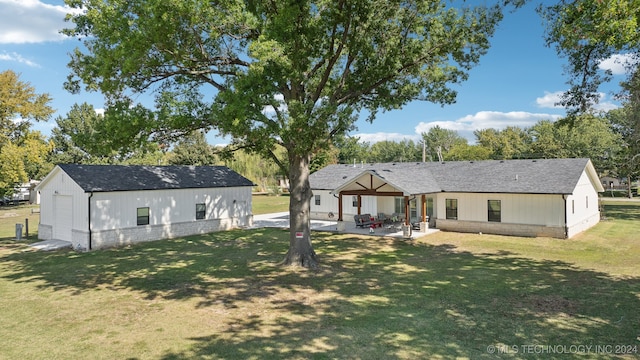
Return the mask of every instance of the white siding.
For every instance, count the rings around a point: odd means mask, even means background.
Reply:
[[[72,242],[73,248],[82,249],[97,248],[208,232],[227,229],[234,227],[251,225],[251,187],[133,191],[86,193],[60,169],[56,168],[45,180],[39,188],[42,201],[39,228],[39,238],[45,240],[56,238]],[[150,225],[137,226],[137,210],[141,207],[149,207],[150,215]],[[206,219],[196,220],[196,203],[205,203],[207,208]],[[89,225],[89,206],[91,210],[91,225]]]
[[[92,200],[92,230],[96,231],[120,228],[137,227],[137,208],[148,207],[150,211],[150,225],[154,225],[192,221],[196,221],[196,203],[205,203],[207,208],[206,219],[221,219],[246,216],[250,213],[250,199],[247,199],[247,188],[217,188],[213,189],[187,189],[165,190],[135,191],[127,191],[103,193],[94,193]]]
[[[313,190],[314,196],[311,201],[310,210],[311,217],[315,219],[326,219],[329,212],[331,212],[335,215],[336,219],[338,215],[338,198],[332,195],[329,190]],[[315,196],[320,196],[320,205],[315,205]]]
[[[64,228],[70,226],[72,235],[77,232],[88,232],[88,225],[87,212],[88,204],[83,190],[65,173],[58,168],[46,179],[46,183],[41,184],[40,193],[41,202],[40,207],[40,219],[38,235],[39,239],[46,240],[61,236],[61,232],[69,233],[59,228],[61,226]],[[66,204],[62,206],[68,207],[71,203],[71,209],[61,209],[56,206],[61,206],[59,198],[63,198],[68,196]],[[65,212],[67,217],[71,216],[70,220],[66,218],[62,220],[60,212]],[[68,238],[63,240],[72,241],[72,238]]]
[[[570,230],[568,236],[570,237],[598,223],[600,219],[598,195],[585,171],[583,172],[572,195],[568,196],[567,201],[567,228]]]
[[[488,200],[501,200],[501,222],[515,224],[526,224],[552,226],[562,226],[564,222],[563,205],[562,195],[511,194],[440,193],[436,202],[437,214],[438,219],[446,219],[446,206],[445,199],[458,199],[458,220],[484,222],[488,222]]]

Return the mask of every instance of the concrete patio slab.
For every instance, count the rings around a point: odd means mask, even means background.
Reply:
[[[345,222],[344,231],[338,231],[337,226],[337,221],[311,220],[311,230],[318,231],[323,231],[373,236],[390,237],[403,239],[405,234],[400,230],[384,228],[375,228],[371,233],[369,228],[364,228],[356,227],[354,222]],[[279,228],[289,228],[289,212],[279,212],[281,213],[263,214],[254,216],[252,228],[272,227]],[[413,229],[410,234],[410,239],[414,239],[440,231],[437,229],[428,229],[425,233]]]
[[[66,248],[71,248],[72,244],[68,241],[58,240],[48,240],[39,242],[29,244],[29,246],[39,250],[47,251],[51,251],[58,250]]]

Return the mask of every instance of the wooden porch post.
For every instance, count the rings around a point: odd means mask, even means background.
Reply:
[[[343,200],[342,202],[343,197],[342,193],[339,193],[338,202],[338,221],[343,221]]]
[[[357,210],[357,214],[360,215],[361,215],[361,195],[357,195],[357,204],[358,202]]]
[[[409,196],[405,196],[404,198],[405,202],[405,225],[409,225],[410,223],[409,215],[410,211],[409,206]]]
[[[426,196],[424,193],[421,197],[421,214],[422,212],[421,218],[421,222],[426,222]]]

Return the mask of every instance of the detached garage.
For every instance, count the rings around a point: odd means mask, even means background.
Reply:
[[[38,237],[42,240],[60,240],[69,241],[75,250],[84,251],[148,241],[172,238],[219,231],[237,227],[250,226],[252,222],[251,205],[251,189],[254,183],[225,166],[136,166],[114,165],[68,165],[57,165],[36,188],[41,198],[41,210]]]

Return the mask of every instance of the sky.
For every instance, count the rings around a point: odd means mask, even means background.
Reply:
[[[535,11],[536,1],[512,13],[506,13],[491,42],[492,46],[477,66],[470,71],[468,80],[453,87],[458,93],[456,104],[443,106],[421,101],[412,102],[401,109],[379,114],[373,123],[367,122],[364,114],[356,124],[357,129],[349,134],[365,142],[412,140],[418,142],[422,133],[435,126],[455,130],[473,144],[473,131],[487,128],[502,129],[508,126],[529,127],[541,120],[557,120],[566,114],[565,110],[555,105],[562,93],[568,89],[567,76],[563,74],[564,59],[559,58],[554,49],[545,46],[543,21]],[[78,39],[67,38],[59,33],[60,29],[71,26],[63,20],[70,9],[65,7],[63,0],[0,0],[0,71],[12,70],[20,75],[20,80],[31,84],[37,93],[48,93],[52,98],[51,106],[57,111],[47,123],[35,123],[32,128],[48,136],[55,125],[55,117],[66,115],[74,103],[88,102],[98,109],[104,108],[103,97],[97,93],[71,94],[62,88],[68,74],[69,53],[81,45]],[[614,78],[613,82],[601,88],[600,110],[609,110],[619,106],[612,94],[619,89],[618,82],[623,78]],[[612,59],[605,59],[600,67],[612,69],[615,74],[622,74],[622,68]],[[207,138],[212,145],[226,144],[228,140],[211,134]]]

